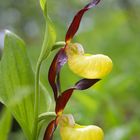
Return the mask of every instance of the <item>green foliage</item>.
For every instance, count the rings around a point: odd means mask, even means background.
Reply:
[[[48,17],[47,4],[47,0],[40,0],[40,5],[42,9],[43,13],[45,17],[46,22],[46,26],[44,40],[41,52],[39,59],[39,61],[41,61],[45,59],[50,53],[55,42],[56,38],[56,34],[53,23],[52,22],[49,16]]]
[[[2,112],[0,114],[0,139],[3,140],[7,140],[8,139],[8,135],[10,131],[11,127],[12,117],[10,112],[5,108],[4,108]]]
[[[31,138],[32,128],[34,116],[33,95],[33,90],[32,90],[34,82],[32,69],[31,68],[26,52],[25,45],[23,41],[15,35],[11,33],[8,31],[6,31],[5,38],[5,43],[4,52],[0,65],[0,84],[1,96],[5,105],[9,107],[14,116],[21,126],[26,135],[30,140]]]
[[[26,136],[29,140],[32,140],[32,133],[34,117],[34,74],[31,67],[26,51],[25,45],[23,41],[18,37],[14,34],[8,31],[7,30],[5,34],[4,53],[2,59],[0,63],[0,96],[2,100],[3,103],[8,107],[10,111],[18,122],[23,130]],[[40,105],[40,113],[48,111],[48,110],[50,103],[50,98],[45,88],[41,84],[41,88]]]
[[[47,0],[40,0],[40,5],[45,15],[45,6],[47,2]]]

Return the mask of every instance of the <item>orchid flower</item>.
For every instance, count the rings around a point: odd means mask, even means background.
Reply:
[[[72,115],[65,115],[64,116],[63,111],[72,94],[74,90],[83,90],[87,89],[96,83],[103,77],[105,76],[111,71],[112,67],[112,63],[111,59],[107,56],[101,54],[93,55],[89,54],[85,54],[82,45],[78,43],[72,43],[71,41],[78,29],[82,18],[85,12],[97,5],[100,1],[101,0],[93,0],[89,3],[76,14],[66,34],[65,41],[66,45],[58,51],[53,60],[50,67],[48,75],[49,82],[52,88],[54,95],[54,97],[56,104],[55,108],[56,118],[49,123],[47,128],[46,129],[44,137],[44,140],[51,140],[53,136],[53,134],[59,123],[60,127],[60,134],[62,138],[62,140],[76,140],[74,139],[81,140],[103,140],[103,133],[102,129],[98,127],[93,125],[87,126],[81,126],[75,123],[74,119],[73,119]],[[63,65],[67,62],[71,70],[76,74],[84,78],[80,80],[75,84],[75,85],[68,89],[62,92],[61,91],[60,76],[60,72]]]

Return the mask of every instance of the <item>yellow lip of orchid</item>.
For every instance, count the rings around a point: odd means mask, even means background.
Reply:
[[[101,54],[92,55],[88,54],[85,54],[82,45],[81,45],[77,43],[73,43],[75,44],[71,44],[66,48],[66,52],[68,57],[68,64],[71,70],[76,74],[82,77],[90,79],[99,78],[101,78],[109,74],[112,69],[112,61],[108,56]]]
[[[72,116],[73,115],[66,115],[68,116],[63,115],[60,120],[61,120],[60,127],[60,133],[62,140],[103,140],[104,134],[102,130],[102,129],[97,126],[93,125],[85,126],[81,126],[77,124],[75,124],[74,120]]]

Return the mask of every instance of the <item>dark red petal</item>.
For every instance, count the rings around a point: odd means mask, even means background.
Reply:
[[[56,82],[58,92],[61,93],[61,89],[60,78],[60,72],[58,72]]]
[[[89,9],[97,5],[101,0],[92,0],[91,2],[84,7],[85,8]]]
[[[85,12],[89,10],[91,8],[97,5],[100,1],[101,0],[91,0],[93,1],[88,4],[76,14],[71,24],[70,25],[70,26],[66,34],[65,40],[66,44],[67,42],[71,42],[70,41],[73,37],[77,31],[79,27],[81,20]]]
[[[57,115],[63,112],[64,109],[66,105],[72,94],[74,90],[74,88],[71,88],[67,90],[62,93],[58,98],[56,104],[55,111]]]
[[[67,58],[64,48],[61,48],[56,55],[53,60],[50,67],[48,77],[49,82],[53,90],[54,94],[54,95],[55,100],[57,100],[58,92],[59,88],[60,90],[59,85],[60,87],[59,76],[57,80],[57,75],[59,75],[60,70],[63,65],[67,62]]]
[[[101,79],[82,79],[75,84],[75,88],[78,90],[83,90],[87,89],[99,81]]]
[[[55,130],[57,126],[56,119],[54,120],[52,120],[47,127],[45,132],[43,140],[52,140],[53,135]]]
[[[87,89],[99,81],[101,79],[83,79],[79,81],[75,84],[75,86],[71,88],[70,88],[65,91],[59,96],[57,100],[56,105],[55,111],[57,115],[60,113],[62,113],[64,109],[72,94],[74,90],[83,90]]]

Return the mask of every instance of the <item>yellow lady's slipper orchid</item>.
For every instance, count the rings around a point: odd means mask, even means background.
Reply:
[[[76,44],[71,44],[66,48],[66,52],[68,57],[68,64],[71,70],[78,75],[85,78],[92,79],[97,78],[101,78],[107,75],[112,69],[112,61],[108,56],[101,54],[94,55],[86,54],[85,55],[84,50],[81,44],[75,43]]]
[[[56,103],[55,108],[56,118],[49,123],[46,129],[43,140],[52,140],[54,132],[58,125],[59,123],[60,127],[60,134],[62,138],[62,140],[103,140],[104,135],[102,129],[94,125],[85,126],[81,126],[75,123],[74,119],[73,119],[72,115],[63,115],[63,112],[65,107],[68,102],[74,91],[75,90],[83,90],[87,89],[95,84],[99,81],[111,71],[112,67],[112,63],[111,59],[107,56],[101,54],[95,55],[85,54],[82,45],[78,44],[79,43],[72,44],[71,41],[76,33],[80,25],[81,20],[85,12],[97,5],[100,1],[101,0],[91,0],[91,2],[90,2],[80,10],[77,13],[74,17],[69,27],[65,37],[65,46],[58,51],[53,60],[49,69],[48,78],[54,94],[54,98]],[[67,64],[67,61],[71,70],[78,75],[85,78],[83,78],[77,82],[71,87],[67,89],[62,92],[61,89],[60,73],[61,69],[66,62]]]
[[[75,124],[74,120],[72,116],[73,115],[63,115],[60,120],[60,133],[62,140],[103,140],[104,135],[102,129],[97,126],[93,125],[85,126],[81,126],[77,124]]]

